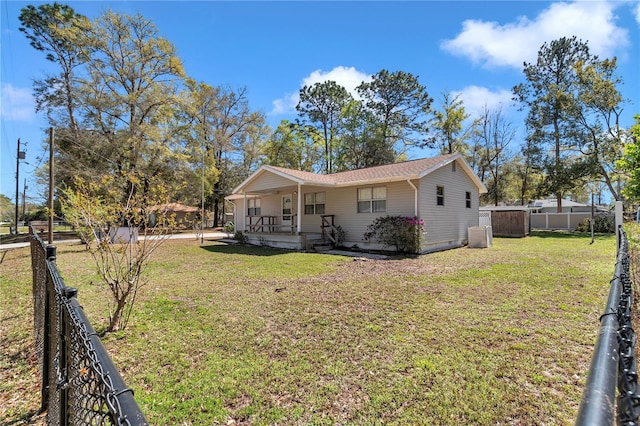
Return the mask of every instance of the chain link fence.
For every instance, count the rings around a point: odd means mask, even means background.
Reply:
[[[34,325],[38,366],[41,379],[41,411],[47,411],[47,425],[148,425],[134,398],[132,390],[127,387],[86,316],[76,297],[77,289],[66,287],[57,269],[55,262],[55,247],[46,245],[31,228],[31,247],[34,307]]]
[[[626,234],[621,226],[618,230],[618,247],[617,260],[605,311],[600,318],[601,326],[576,422],[577,426],[612,425],[637,426],[640,413],[640,395],[638,394],[637,367],[635,352],[636,334],[632,326],[632,305],[633,299],[630,266],[629,246]],[[618,394],[616,399],[616,387]]]

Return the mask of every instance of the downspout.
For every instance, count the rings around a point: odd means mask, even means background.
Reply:
[[[414,216],[417,217],[418,217],[418,191],[416,186],[412,183],[410,179],[407,179],[408,184],[413,188],[414,192]]]
[[[414,217],[418,218],[418,190],[416,186],[412,183],[410,179],[407,179],[408,184],[413,188],[414,192]],[[420,237],[418,235],[418,252],[422,252],[422,246]]]
[[[298,183],[297,194],[297,222],[296,227],[297,235],[301,235],[301,227],[302,211],[301,204],[302,198],[301,189],[301,185],[302,184]]]

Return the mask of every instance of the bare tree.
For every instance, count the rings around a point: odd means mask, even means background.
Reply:
[[[508,147],[515,137],[515,131],[511,123],[506,120],[500,108],[492,111],[486,105],[481,117],[477,121],[477,137],[476,150],[478,153],[480,169],[482,169],[481,178],[486,184],[488,191],[487,195],[495,206],[501,201],[504,195],[506,183],[504,176],[507,172],[507,165],[510,158],[510,154]]]
[[[65,217],[78,231],[93,259],[98,273],[111,299],[109,321],[105,331],[110,332],[126,328],[139,291],[145,284],[142,274],[155,250],[169,237],[174,221],[161,206],[167,198],[159,185],[152,185],[153,189],[145,193],[135,188],[143,183],[134,176],[129,177],[134,186],[121,203],[121,194],[113,184],[113,177],[107,176],[98,183],[77,179],[73,189],[67,188],[64,192],[61,202]],[[119,229],[118,225],[124,222],[130,225]]]

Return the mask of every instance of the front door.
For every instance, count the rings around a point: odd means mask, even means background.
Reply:
[[[292,226],[292,194],[282,195],[282,226]]]

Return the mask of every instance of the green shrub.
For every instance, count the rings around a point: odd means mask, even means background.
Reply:
[[[594,217],[594,232],[599,233],[615,233],[615,222],[613,214],[599,214]],[[581,232],[591,232],[590,218],[586,218],[576,227],[576,231]]]
[[[247,239],[245,234],[241,231],[236,231],[233,238],[241,244],[245,244],[247,243]]]
[[[398,252],[407,253],[419,253],[421,245],[421,235],[424,230],[424,221],[418,217],[402,216],[390,216],[377,217],[372,224],[368,226],[367,231],[364,235],[364,239],[367,241],[374,239],[386,246],[395,247]]]
[[[335,243],[336,247],[342,247],[346,237],[346,232],[340,225],[336,225],[338,226],[335,226],[335,231],[333,235],[335,240]]]

